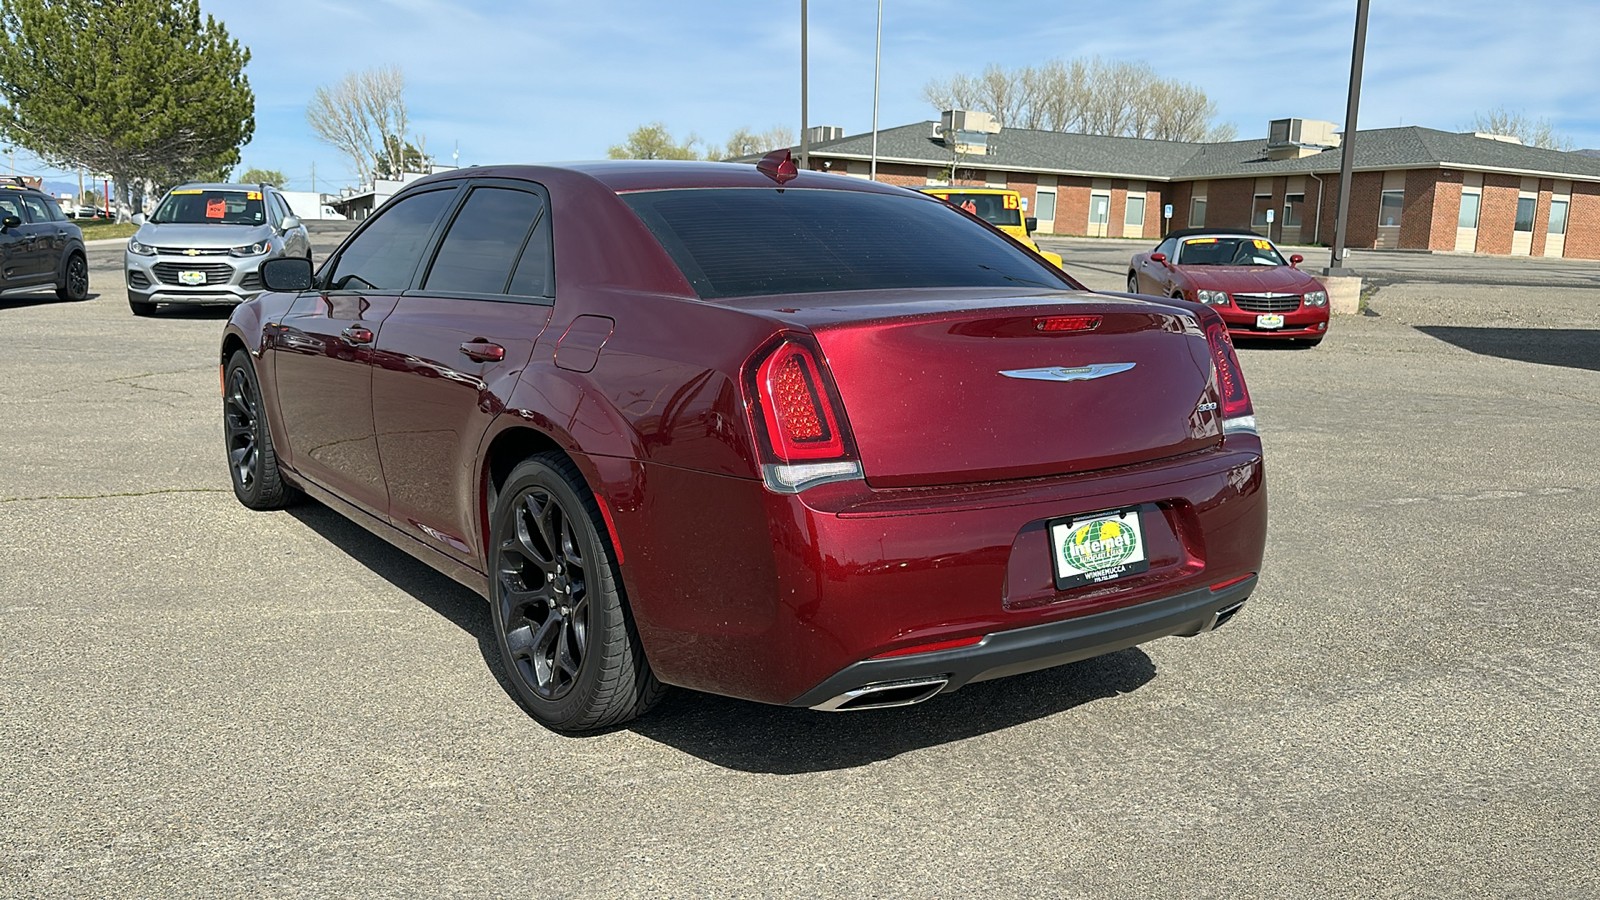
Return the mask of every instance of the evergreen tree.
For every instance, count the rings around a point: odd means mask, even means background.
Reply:
[[[243,71],[251,55],[210,15],[201,16],[198,0],[0,0],[0,94],[7,104],[0,108],[0,133],[52,165],[110,173],[124,201],[137,208],[145,178],[161,187],[232,167],[254,130],[254,95]]]

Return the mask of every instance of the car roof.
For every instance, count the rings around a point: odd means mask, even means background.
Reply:
[[[1161,240],[1180,239],[1202,236],[1227,237],[1245,237],[1268,240],[1267,236],[1247,229],[1221,228],[1189,228],[1168,232]]]
[[[174,186],[168,192],[179,190],[223,190],[246,191],[258,191],[265,187],[272,189],[277,189],[272,185],[210,182],[187,183]]]
[[[749,163],[659,160],[610,160],[545,164],[476,166],[449,170],[407,183],[407,191],[418,185],[467,178],[507,178],[540,181],[576,174],[591,178],[617,193],[657,190],[740,187],[798,189],[826,189],[919,196],[916,192],[890,185],[828,172],[799,171],[794,178],[780,184]]]

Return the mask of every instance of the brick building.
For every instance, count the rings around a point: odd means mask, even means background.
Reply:
[[[879,131],[877,180],[914,187],[951,183],[977,184],[1018,189],[1043,233],[1156,239],[1166,230],[1191,226],[1248,227],[1290,244],[1332,244],[1340,167],[1339,137],[1330,123],[1278,119],[1269,127],[1269,138],[1221,143],[1187,143],[1018,129],[984,128],[985,116],[963,122],[958,111],[939,122],[930,121]],[[1500,136],[1453,133],[1413,126],[1357,132],[1346,245],[1355,248],[1393,248],[1600,259],[1600,158],[1527,146]],[[870,133],[815,142],[809,149],[811,168],[867,178],[871,159]]]

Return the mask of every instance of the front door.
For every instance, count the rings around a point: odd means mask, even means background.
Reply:
[[[1090,201],[1088,231],[1088,235],[1092,237],[1107,237],[1108,226],[1110,198],[1108,193],[1091,193]]]

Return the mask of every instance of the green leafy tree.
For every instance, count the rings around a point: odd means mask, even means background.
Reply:
[[[255,99],[244,70],[251,56],[212,15],[202,15],[197,0],[0,0],[0,92],[7,104],[0,108],[0,133],[52,165],[110,173],[124,200],[135,207],[141,202],[145,179],[160,187],[237,165],[240,147],[253,136]]]
[[[417,146],[394,135],[388,135],[375,158],[375,170],[378,176],[399,179],[405,172],[427,173],[433,162],[432,158]]]
[[[613,159],[653,159],[686,160],[702,159],[706,157],[697,147],[700,142],[699,138],[692,134],[682,143],[678,143],[661,121],[639,126],[629,134],[625,142],[608,148],[608,156]]]
[[[280,187],[286,186],[288,179],[282,171],[257,168],[249,168],[238,179],[240,183],[251,184],[267,183]]]

